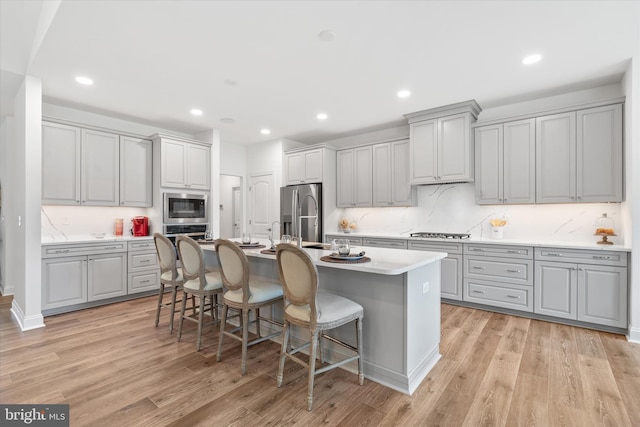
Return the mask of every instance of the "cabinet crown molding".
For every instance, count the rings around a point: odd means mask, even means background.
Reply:
[[[470,113],[476,120],[482,109],[475,100],[469,100],[467,101],[461,102],[416,112],[405,114],[404,116],[410,124],[415,122],[452,115],[463,113]]]
[[[298,147],[291,149],[286,150],[285,149],[284,154],[288,154],[301,152],[305,152],[311,150],[323,148],[336,151],[336,148],[330,145],[326,144],[313,144],[315,145],[310,145],[302,147]]]
[[[170,135],[166,134],[156,133],[147,138],[154,140],[168,139],[176,141],[185,142],[189,143],[202,145],[207,146],[212,146],[212,142],[196,140],[178,136]]]

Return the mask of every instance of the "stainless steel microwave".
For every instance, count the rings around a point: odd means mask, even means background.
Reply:
[[[208,211],[207,204],[208,196],[203,194],[169,193],[164,193],[163,202],[164,211],[163,216],[163,220],[164,224],[189,224],[208,223]]]

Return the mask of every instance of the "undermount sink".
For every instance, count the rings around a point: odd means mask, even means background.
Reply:
[[[313,243],[311,244],[303,244],[303,248],[320,249],[326,249],[330,247],[330,245],[328,244],[317,243]]]

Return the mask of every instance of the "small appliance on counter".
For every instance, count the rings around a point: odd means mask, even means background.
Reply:
[[[132,227],[131,232],[133,236],[137,237],[144,236],[148,236],[148,217],[144,216],[137,216],[132,219]]]

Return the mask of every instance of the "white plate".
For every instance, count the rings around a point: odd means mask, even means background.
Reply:
[[[329,257],[333,259],[340,260],[358,260],[362,259],[365,255],[355,255],[351,254],[343,256],[338,254],[330,254]]]
[[[261,245],[259,242],[255,242],[247,244],[246,244],[239,242],[235,242],[242,248],[246,248],[257,247]]]

